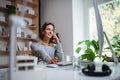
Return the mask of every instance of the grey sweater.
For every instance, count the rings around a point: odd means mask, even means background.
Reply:
[[[36,55],[38,56],[36,57],[40,57],[43,61],[47,62],[53,58],[56,57],[58,57],[60,61],[62,60],[63,56],[63,52],[62,48],[61,43],[54,44],[51,46],[41,44],[41,45],[36,42],[33,42],[31,45],[32,53]]]

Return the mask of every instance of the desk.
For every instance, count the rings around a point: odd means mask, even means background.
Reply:
[[[119,76],[120,72],[120,63],[118,67],[116,70],[118,72],[114,72],[115,70],[114,68],[113,71],[114,69],[113,73],[112,72],[111,76],[101,77],[94,77],[86,76],[79,71],[74,71],[72,68],[72,66],[66,66],[54,68],[48,68],[44,65],[40,65],[36,66],[35,70],[23,71],[18,71],[14,72],[14,80],[114,80],[112,79],[114,76],[117,77],[117,76],[114,75],[118,74]],[[115,73],[117,74],[112,74]]]

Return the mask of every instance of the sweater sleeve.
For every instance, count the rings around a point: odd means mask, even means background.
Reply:
[[[56,53],[55,51],[56,56],[60,59],[61,62],[63,60],[64,54],[63,56],[63,51],[61,43],[60,42],[56,44]]]
[[[49,60],[51,60],[51,57],[47,53],[45,50],[42,45],[39,45],[37,43],[33,43],[31,44],[31,49],[32,49],[32,51],[34,54],[37,54],[38,56],[37,57],[40,57],[41,56],[41,57],[44,61],[48,62]],[[39,55],[41,55],[39,56]]]

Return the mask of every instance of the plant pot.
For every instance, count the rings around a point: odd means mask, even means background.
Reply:
[[[93,61],[87,60],[82,60],[80,64],[80,65],[85,67],[86,66],[89,64],[94,63]]]
[[[12,5],[6,5],[8,15],[11,15],[16,13],[16,7]]]

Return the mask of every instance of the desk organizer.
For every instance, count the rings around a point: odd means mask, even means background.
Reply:
[[[16,63],[16,67],[18,71],[23,71],[30,70],[34,70],[36,65],[37,65],[37,57],[33,56],[17,56],[16,60],[17,62]]]

